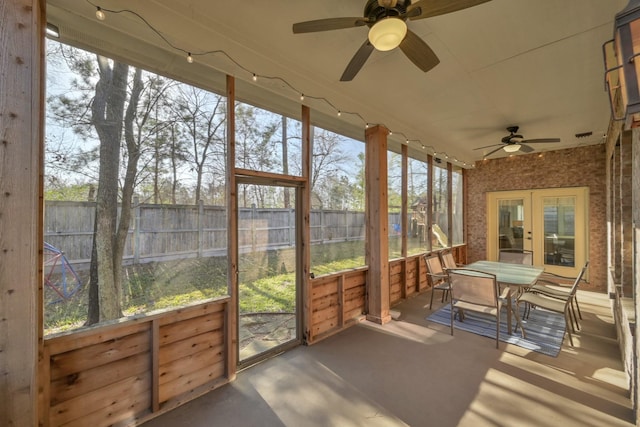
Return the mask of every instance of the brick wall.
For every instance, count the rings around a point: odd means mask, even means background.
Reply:
[[[606,187],[606,154],[604,144],[584,147],[530,154],[476,162],[476,168],[468,170],[467,177],[468,198],[467,223],[468,263],[486,258],[486,193],[494,191],[520,190],[567,187],[589,187],[589,242],[588,259],[590,260],[589,277],[590,283],[581,288],[606,292],[607,284],[607,264]]]

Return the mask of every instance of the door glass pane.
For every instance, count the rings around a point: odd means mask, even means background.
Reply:
[[[575,266],[574,254],[575,242],[575,197],[545,197],[543,201],[544,211],[545,264],[552,265],[559,265],[573,267]]]
[[[498,205],[499,219],[499,249],[510,248],[524,249],[523,240],[524,210],[524,199],[511,199],[509,200],[499,200]]]
[[[296,322],[297,305],[296,266],[296,239],[295,192],[292,188],[243,184],[238,186],[238,240],[239,262],[238,270],[239,338],[239,362],[255,359],[258,355],[297,339]]]

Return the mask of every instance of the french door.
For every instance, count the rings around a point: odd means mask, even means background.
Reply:
[[[497,260],[499,250],[505,248],[515,248],[533,251],[535,265],[544,266],[546,271],[565,276],[576,276],[586,261],[588,250],[588,187],[572,187],[570,188],[545,189],[487,193],[487,255],[489,260]]]

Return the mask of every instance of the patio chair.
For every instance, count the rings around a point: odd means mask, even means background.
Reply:
[[[545,272],[542,278],[537,281],[536,284],[529,289],[532,292],[541,294],[548,297],[563,300],[567,299],[570,291],[571,285],[564,284],[551,279],[549,278],[567,279],[567,277]],[[582,317],[577,297],[577,290],[576,295],[572,298],[570,307],[575,325],[578,330],[580,329],[578,319],[582,320]],[[588,261],[584,267],[588,267]]]
[[[495,275],[474,270],[461,268],[448,270],[449,280],[451,288],[451,335],[453,335],[454,326],[454,310],[472,311],[493,316],[496,318],[496,348],[499,348],[500,328],[500,318],[502,306],[508,303],[508,298],[510,298],[510,288],[505,288],[500,295],[498,285]],[[525,337],[520,318],[514,310],[517,323],[520,324],[522,336]]]
[[[426,255],[424,257],[427,268],[427,276],[431,285],[431,293],[429,309],[431,310],[435,291],[437,290],[442,292],[442,303],[449,295],[450,288],[449,283],[448,276],[444,270],[444,269],[439,256],[436,252],[436,254]]]
[[[533,251],[521,249],[508,248],[510,249],[500,249],[498,261],[505,262],[515,264],[520,264],[533,265]]]
[[[440,252],[440,254],[442,263],[445,270],[462,267],[464,265],[456,263],[455,259],[452,252],[448,250]]]
[[[529,316],[530,307],[532,306],[563,314],[565,319],[565,323],[571,346],[574,347],[571,331],[576,332],[574,325],[574,320],[575,314],[572,310],[572,304],[574,300],[578,286],[590,262],[586,262],[568,292],[563,296],[557,295],[552,297],[539,291],[528,290],[519,297],[516,302],[517,308],[521,302],[525,302],[525,317]]]

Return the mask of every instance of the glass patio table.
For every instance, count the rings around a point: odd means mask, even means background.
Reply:
[[[495,275],[499,285],[507,286],[518,295],[529,287],[534,285],[544,271],[544,268],[535,266],[483,260],[466,265],[464,268],[475,270]],[[509,333],[511,335],[511,314],[513,310],[511,293],[507,301],[508,311],[507,322]],[[518,313],[513,312],[518,317]]]

